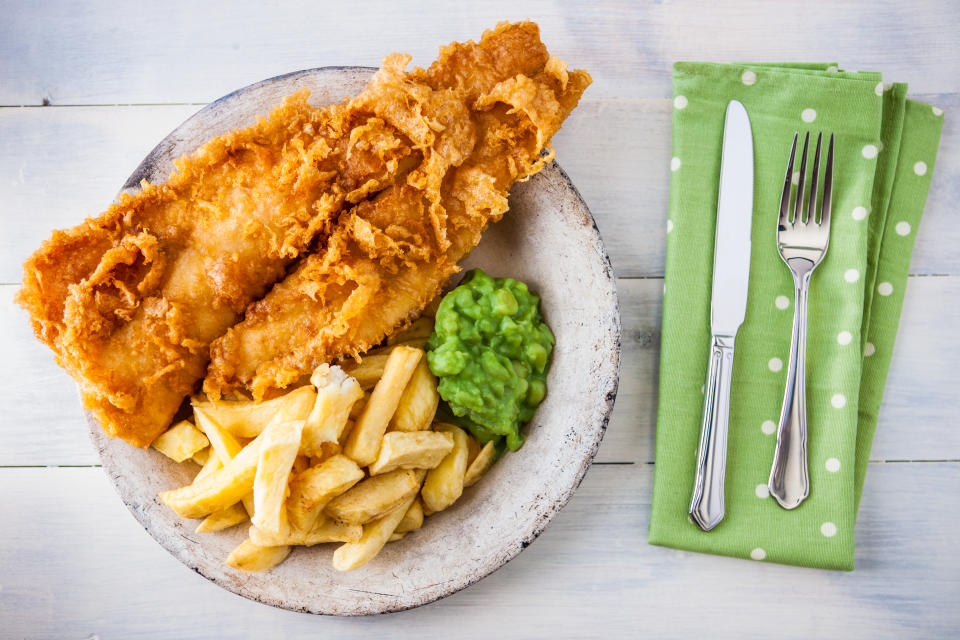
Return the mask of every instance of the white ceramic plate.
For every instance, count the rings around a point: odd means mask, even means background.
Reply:
[[[180,519],[156,497],[159,492],[189,483],[197,468],[189,463],[177,464],[152,449],[140,450],[104,435],[99,424],[87,413],[87,421],[105,470],[126,505],[149,533],[176,558],[213,582],[244,597],[283,608],[320,614],[357,615],[391,612],[423,605],[458,591],[496,570],[530,544],[574,493],[598,449],[613,405],[618,382],[620,331],[617,297],[611,267],[589,210],[563,171],[555,163],[511,190],[509,213],[489,230],[464,266],[481,266],[492,275],[519,278],[541,294],[544,316],[557,337],[545,400],[527,429],[527,442],[521,450],[504,456],[480,483],[468,489],[454,506],[427,519],[422,529],[387,547],[368,564],[350,573],[337,573],[330,564],[334,544],[295,549],[287,560],[271,571],[251,574],[233,570],[223,563],[228,553],[246,537],[246,525],[213,534],[194,534],[197,522]],[[293,73],[251,85],[210,104],[171,133],[150,153],[124,186],[132,189],[143,179],[162,182],[169,175],[175,158],[190,152],[211,137],[248,124],[302,86],[312,90],[311,104],[321,106],[361,92],[373,69],[330,67]]]

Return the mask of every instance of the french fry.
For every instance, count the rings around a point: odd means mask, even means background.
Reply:
[[[200,408],[214,421],[236,437],[253,438],[260,434],[273,417],[282,410],[292,419],[306,419],[314,403],[315,390],[308,385],[293,389],[284,395],[258,403],[248,400],[229,400],[211,401],[199,396],[192,397],[191,402],[194,409]]]
[[[339,444],[331,442],[322,442],[321,452],[317,455],[309,457],[309,461],[308,468],[313,467],[342,452],[342,448]]]
[[[295,459],[292,468],[292,473],[298,473],[303,471],[310,467],[310,461],[309,457],[303,454],[298,454]]]
[[[308,532],[291,530],[287,536],[274,536],[251,526],[248,534],[251,541],[261,546],[298,545],[310,546],[330,542],[356,542],[362,535],[363,527],[359,525],[351,525],[324,518]]]
[[[217,511],[207,516],[196,529],[196,533],[203,533],[219,531],[236,525],[246,521],[249,519],[247,512],[241,503],[237,503],[223,510]]]
[[[194,406],[194,416],[198,426],[206,435],[213,450],[221,462],[221,464],[232,459],[242,450],[243,446],[235,436],[223,427],[207,413],[205,408]],[[254,503],[252,494],[243,495],[241,500],[249,516],[252,517],[254,513]]]
[[[394,334],[387,339],[387,345],[393,345],[407,343],[414,340],[427,339],[433,331],[435,322],[433,317],[421,317],[412,323],[405,329]]]
[[[195,463],[203,467],[206,463],[212,450],[210,446],[208,446],[196,452],[195,452],[191,458]]]
[[[415,497],[411,496],[387,514],[363,527],[363,534],[358,541],[342,545],[333,553],[333,567],[339,571],[349,571],[363,565],[377,555],[390,538],[412,503]]]
[[[406,536],[406,532],[402,533],[397,533],[395,532],[388,538],[388,542],[395,542],[401,540]]]
[[[376,461],[369,466],[369,473],[373,476],[398,469],[432,469],[439,465],[454,446],[454,436],[450,433],[427,431],[403,432],[387,432],[383,437],[379,455]]]
[[[396,410],[390,422],[389,429],[399,431],[418,431],[428,429],[436,413],[440,398],[437,388],[437,381],[431,372],[426,357],[421,359],[402,394]]]
[[[344,453],[353,459],[361,466],[367,466],[376,460],[379,450],[381,440],[396,409],[403,392],[423,354],[422,350],[406,347],[397,347],[391,353],[386,365],[383,376],[374,389],[369,400],[344,444]]]
[[[332,518],[351,524],[366,524],[381,517],[407,501],[410,497],[415,496],[420,486],[417,472],[410,470],[397,470],[385,474],[374,476],[362,481],[346,492],[332,499],[323,511]]]
[[[161,493],[159,498],[180,516],[186,518],[198,518],[228,507],[237,502],[252,490],[258,461],[262,434],[246,446],[231,460],[222,467],[190,485]]]
[[[344,365],[345,370],[356,380],[364,391],[372,389],[383,375],[384,369],[389,356],[388,354],[381,354],[379,355],[369,355],[363,356],[362,360],[358,365],[354,360],[352,364],[348,363]]]
[[[468,440],[468,465],[473,462],[473,461],[480,452],[482,448],[482,446],[474,437],[470,436]]]
[[[290,546],[261,546],[255,544],[248,538],[232,551],[226,560],[226,564],[235,569],[252,572],[268,570],[283,561],[290,554]]]
[[[368,401],[369,401],[370,393],[365,393],[363,398],[353,405],[349,414],[350,421],[354,421],[359,418],[365,408]],[[345,428],[345,433],[347,430]]]
[[[151,446],[176,462],[182,462],[206,447],[209,443],[206,436],[187,420],[183,420],[165,431],[152,442]]]
[[[416,530],[422,526],[424,518],[424,513],[419,496],[413,502],[396,528],[395,533],[401,534]]]
[[[464,478],[464,487],[469,487],[476,483],[492,466],[496,460],[496,449],[494,443],[491,441],[484,446],[467,468]]]
[[[194,484],[200,480],[223,467],[223,465],[216,453],[217,452],[211,451],[208,456],[206,461],[194,479]]]
[[[254,513],[250,521],[259,529],[273,535],[284,536],[288,534],[289,528],[285,503],[291,471],[299,450],[304,423],[303,419],[286,422],[273,422],[263,433],[253,487],[254,499]]]
[[[234,435],[223,427],[207,413],[205,409],[198,407],[194,407],[194,417],[199,428],[207,437],[211,446],[221,460],[229,460],[236,456],[243,447]]]
[[[452,450],[437,467],[428,472],[421,493],[421,497],[424,507],[433,512],[440,511],[449,507],[459,498],[463,491],[469,444],[469,436],[461,429],[453,425],[437,423],[434,429],[452,433],[454,438],[454,446]]]
[[[338,443],[346,425],[350,411],[354,404],[363,397],[363,392],[358,382],[339,367],[323,364],[315,369],[311,377],[311,382],[317,389],[315,402],[307,419],[303,437],[303,452],[312,456],[323,452],[322,443],[327,442]]]
[[[352,460],[342,455],[336,455],[317,465],[292,477],[287,503],[287,515],[292,528],[302,532],[310,531],[318,520],[324,508],[332,498],[345,492],[364,477],[364,473]]]

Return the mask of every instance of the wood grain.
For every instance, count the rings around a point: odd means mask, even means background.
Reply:
[[[960,429],[956,427],[952,398],[956,395],[953,367],[960,349],[960,306],[943,304],[943,300],[960,299],[960,277],[914,277],[909,280],[900,331],[872,455],[873,460],[960,460]],[[0,359],[7,363],[0,372],[7,384],[0,384],[0,407],[4,407],[5,437],[0,443],[0,466],[94,464],[99,462],[88,440],[74,383],[55,365],[48,349],[32,338],[25,313],[11,303],[15,286],[0,286],[0,336]],[[623,341],[621,377],[615,410],[596,461],[608,463],[648,463],[653,461],[662,279],[618,279]]]
[[[849,575],[680,552],[645,545],[653,465],[593,466],[575,497],[540,538],[513,562],[474,586],[433,605],[399,614],[358,619],[321,618],[274,609],[239,598],[202,579],[172,558],[141,530],[120,503],[100,469],[0,469],[0,510],[13,516],[0,519],[1,613],[3,637],[173,637],[183,639],[222,636],[253,638],[285,637],[404,638],[454,634],[459,638],[522,637],[526,638],[595,637],[601,628],[605,637],[688,637],[702,632],[705,621],[723,622],[710,628],[711,638],[778,637],[894,638],[951,636],[960,622],[957,554],[953,543],[960,493],[941,490],[960,483],[960,463],[871,465],[857,533],[857,570]]]
[[[744,0],[733,3],[706,3],[693,0],[654,2],[574,0],[569,2],[492,0],[467,4],[431,0],[410,4],[379,0],[334,5],[303,0],[280,3],[191,2],[184,0],[152,4],[149,9],[124,11],[106,0],[69,4],[61,1],[45,3],[42,10],[6,11],[0,29],[0,105],[149,103],[207,102],[249,83],[290,71],[326,65],[377,65],[388,51],[412,53],[416,64],[429,64],[441,43],[477,37],[500,20],[535,19],[551,52],[594,74],[591,98],[664,98],[670,95],[671,64],[678,60],[837,60],[850,69],[880,69],[893,78],[909,80],[919,93],[960,91],[960,61],[958,57],[960,6],[952,0],[930,0],[914,3],[878,0],[866,7],[852,1],[825,6]]]

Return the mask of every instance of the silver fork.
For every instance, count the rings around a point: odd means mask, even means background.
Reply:
[[[769,492],[784,509],[794,509],[809,495],[809,480],[807,464],[806,394],[805,385],[806,335],[808,296],[811,274],[825,256],[829,241],[832,192],[834,137],[831,133],[826,159],[823,194],[819,220],[816,216],[822,133],[818,134],[815,156],[811,173],[809,198],[804,198],[808,149],[810,134],[806,133],[803,146],[796,197],[791,207],[791,192],[794,161],[798,139],[796,133],[791,148],[781,200],[777,238],[778,252],[793,274],[795,299],[793,326],[785,393],[777,434],[777,444],[768,484]]]

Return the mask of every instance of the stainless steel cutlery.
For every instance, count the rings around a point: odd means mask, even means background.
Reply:
[[[711,309],[712,342],[706,382],[694,489],[689,512],[694,523],[706,532],[717,526],[724,518],[724,480],[735,338],[745,316],[750,263],[753,198],[753,148],[751,124],[744,106],[736,100],[726,106],[714,252]],[[804,136],[797,175],[793,172],[799,137],[796,133],[792,142],[780,202],[777,235],[778,253],[793,275],[795,300],[793,324],[784,398],[778,427],[776,448],[768,484],[769,492],[782,507],[790,510],[800,505],[810,492],[807,458],[806,383],[806,343],[808,296],[812,273],[825,257],[829,244],[833,184],[834,134],[824,146],[824,133],[817,134],[813,161],[809,171],[810,133]]]
[[[808,144],[811,136],[808,132],[804,138],[796,197],[791,197],[794,160],[798,139],[796,133],[791,149],[781,198],[777,236],[779,254],[793,275],[795,304],[791,343],[784,398],[777,433],[777,443],[768,485],[770,493],[783,508],[794,509],[809,495],[810,485],[807,464],[806,380],[806,341],[808,297],[811,275],[826,255],[829,243],[833,178],[834,136],[830,134],[823,179],[823,193],[818,206],[818,192],[823,134],[818,134],[815,155],[810,175],[809,197],[806,192]]]
[[[695,486],[689,513],[695,523],[706,532],[713,528],[724,518],[724,481],[731,381],[734,355],[735,338],[745,316],[750,262],[753,200],[753,144],[751,124],[744,106],[739,101],[731,101],[726,108],[715,238],[711,315],[712,344],[705,387]]]

